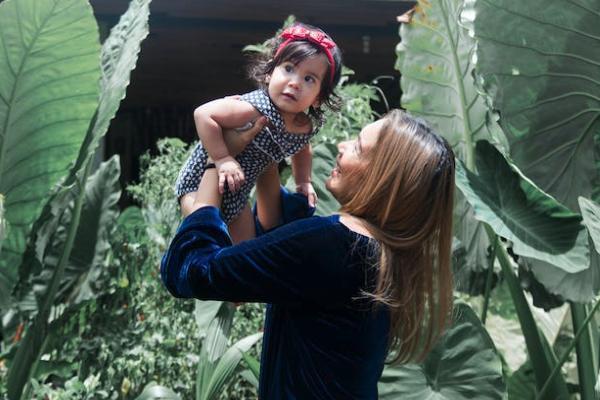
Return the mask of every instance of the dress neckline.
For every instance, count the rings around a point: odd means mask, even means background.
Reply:
[[[335,221],[345,229],[350,232],[356,235],[370,240],[374,238],[373,237],[369,235],[359,232],[353,229],[349,226],[347,225],[341,220],[342,216],[341,214],[334,214]]]

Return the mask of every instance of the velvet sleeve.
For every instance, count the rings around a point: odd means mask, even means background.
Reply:
[[[225,224],[220,217],[219,210],[213,207],[204,207],[189,215],[183,222],[163,258],[161,266],[161,277],[168,290],[177,297],[232,301],[296,304],[314,303],[324,306],[347,302],[356,292],[359,274],[345,264],[347,249],[347,241],[342,228],[332,218],[312,217],[293,222],[254,239],[232,246]]]

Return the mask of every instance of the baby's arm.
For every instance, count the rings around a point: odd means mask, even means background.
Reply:
[[[227,98],[212,101],[197,108],[194,112],[194,118],[198,134],[209,155],[213,160],[219,173],[219,191],[223,194],[225,181],[231,191],[237,191],[244,181],[244,173],[228,148],[225,141],[223,131],[230,128],[240,127],[255,119],[260,115],[254,107],[245,101],[240,101],[236,99]]]
[[[308,197],[309,205],[313,208],[316,204],[317,200],[317,196],[312,184],[311,174],[312,170],[312,148],[310,143],[291,157],[292,161],[292,171],[296,184],[296,191],[302,193]]]

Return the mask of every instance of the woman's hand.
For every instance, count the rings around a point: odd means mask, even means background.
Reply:
[[[239,163],[231,156],[227,156],[217,160],[215,160],[215,163],[218,175],[218,189],[220,194],[223,194],[225,190],[225,183],[227,183],[228,189],[232,192],[238,191],[245,181],[245,175]]]
[[[180,203],[183,216],[185,217],[200,208],[206,206],[212,206],[220,208],[222,199],[222,194],[219,190],[219,177],[215,168],[210,168],[205,171],[197,191],[186,194],[181,198]],[[261,131],[267,122],[266,117],[260,117],[250,129],[244,132],[245,134],[254,135]]]

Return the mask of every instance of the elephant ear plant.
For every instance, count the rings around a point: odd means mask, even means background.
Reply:
[[[49,323],[50,311],[55,304],[70,262],[76,234],[81,235],[87,226],[82,219],[90,215],[82,212],[86,198],[86,183],[91,172],[93,157],[100,139],[104,136],[129,83],[130,72],[135,66],[141,43],[148,31],[149,0],[132,0],[128,9],[100,49],[97,25],[87,0],[7,0],[0,3],[0,54],[0,191],[6,198],[7,220],[12,229],[3,244],[0,269],[3,294],[13,292],[14,298],[4,298],[0,308],[5,312],[15,301],[29,294],[33,282],[43,279],[47,289],[37,294],[34,317],[25,320],[24,336],[9,364],[7,387],[10,400],[25,397],[24,390],[42,354],[52,349],[45,348],[50,327]],[[94,263],[84,263],[71,277],[72,283],[67,293],[61,292],[61,300],[76,298],[86,279],[82,279]],[[52,248],[58,239],[57,235],[63,235],[59,248]],[[17,271],[20,280],[13,291]],[[100,219],[95,226],[111,222]],[[118,169],[112,168],[112,174],[118,174]]]
[[[598,166],[598,141],[600,133],[598,86],[600,82],[600,59],[598,55],[600,3],[593,1],[532,1],[524,2],[467,0],[463,14],[463,21],[477,41],[475,80],[491,109],[500,116],[500,123],[508,139],[511,157],[519,168],[542,189],[576,212],[580,210],[578,196],[590,197],[597,202],[600,173]],[[600,291],[598,255],[593,248],[575,271],[556,256],[552,262],[522,254],[537,280],[549,291],[570,301],[574,332],[583,331],[577,342],[577,354],[579,389],[583,400],[594,398],[594,388],[598,372],[598,330],[586,325],[590,311],[590,302]]]
[[[455,233],[467,256],[462,268],[488,268],[497,257],[510,291],[526,342],[535,380],[537,398],[569,398],[569,392],[560,371],[565,354],[558,359],[536,325],[505,247],[496,237],[507,239],[512,250],[548,291],[570,301],[576,340],[573,345],[578,351],[579,390],[583,399],[591,399],[598,370],[597,330],[592,329],[588,303],[598,294],[598,255],[590,245],[594,231],[584,227],[577,202],[578,196],[597,198],[597,142],[600,132],[598,87],[600,83],[598,51],[600,5],[593,1],[539,1],[439,0],[419,1],[412,16],[405,16],[398,48],[398,68],[402,75],[402,105],[413,113],[424,117],[453,145],[458,158],[457,183],[461,194],[457,199]],[[490,288],[489,279],[485,293],[484,317]],[[492,249],[489,260],[481,256],[485,248]],[[464,235],[470,231],[480,235]]]

